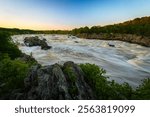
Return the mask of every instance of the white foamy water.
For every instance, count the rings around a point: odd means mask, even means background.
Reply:
[[[28,47],[24,45],[23,40],[25,37],[34,36],[36,35],[17,35],[12,37],[15,42],[19,43],[19,49],[23,52],[29,55],[32,53],[33,56],[40,64],[45,65],[50,65],[55,63],[59,63],[61,64],[65,62],[66,61],[73,61],[76,63],[93,63],[103,68],[107,71],[107,76],[109,76],[111,80],[112,79],[120,83],[127,82],[131,85],[131,86],[136,87],[140,84],[142,79],[150,77],[150,48],[141,46],[136,44],[132,44],[120,41],[114,41],[94,40],[82,39],[78,38],[70,37],[67,35],[38,35],[42,40],[43,38],[47,39],[47,41],[48,45],[52,46],[52,49],[48,50],[41,50],[41,48],[37,46],[35,47]],[[108,43],[114,44],[116,46],[114,47],[110,47],[109,48]]]

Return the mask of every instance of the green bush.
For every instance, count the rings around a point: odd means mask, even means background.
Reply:
[[[22,54],[21,52],[18,48],[12,41],[10,37],[12,33],[13,34],[15,34],[15,30],[11,33],[11,31],[5,31],[5,30],[0,28],[0,95],[6,95],[10,93],[14,90],[17,89],[21,89],[21,91],[24,87],[24,78],[25,78],[29,67],[35,63],[37,62],[33,60],[35,59],[29,59],[29,61],[24,61],[20,59],[18,59],[19,56],[20,58]]]
[[[100,69],[99,67],[94,64],[91,64],[87,63],[85,64],[81,64],[80,66],[83,71],[85,75],[85,77],[88,83],[89,81],[90,85],[96,85],[96,82],[100,77],[103,82],[104,82],[108,81],[106,80],[107,78],[103,75],[107,72],[103,69]]]
[[[97,94],[98,99],[105,99],[106,97],[107,92],[109,88],[108,82],[107,81],[107,77],[106,77],[103,75],[107,72],[105,70],[101,69],[97,66],[95,64],[91,64],[87,63],[85,64],[81,64],[80,66],[84,73],[86,82],[90,85],[95,92],[96,96]]]
[[[85,63],[87,64],[81,64],[80,66],[83,71],[85,75],[85,79],[88,84],[92,87],[93,91],[95,91],[95,95],[97,96],[97,99],[114,99],[112,100],[117,99],[131,99],[133,91],[131,87],[127,83],[121,84],[116,83],[113,79],[113,81],[107,81],[108,77],[105,76],[106,71],[104,69],[98,68],[100,67],[93,64]]]
[[[16,59],[15,58],[20,56],[21,54],[21,52],[16,45],[12,42],[11,43],[10,35],[8,33],[0,32],[0,54],[4,54],[7,53],[9,57],[10,56],[12,59]]]
[[[77,79],[77,77],[74,72],[72,67],[68,66],[64,68],[63,72],[64,72],[68,82],[70,83],[68,83],[69,85],[68,84],[69,90],[68,91],[70,95],[71,95],[74,99],[77,94],[78,94],[78,90],[75,83]]]
[[[109,99],[115,99],[119,100],[126,99],[132,99],[132,95],[134,91],[131,86],[130,87],[128,83],[118,84],[118,82],[117,84],[114,80],[109,82],[110,90],[108,90],[108,93],[107,91]]]
[[[71,67],[67,67],[63,70],[66,75],[68,79],[67,80],[73,83],[76,81],[76,76],[73,71]]]
[[[150,98],[150,78],[146,79],[144,79],[142,83],[136,90],[133,96],[133,99],[137,99],[140,100],[138,99],[149,100]]]
[[[12,60],[8,57],[4,57],[6,58],[0,61],[0,85],[2,85],[2,92],[7,92],[14,89],[19,89],[24,87],[24,79],[26,76],[28,69],[29,66],[23,62],[18,60]]]

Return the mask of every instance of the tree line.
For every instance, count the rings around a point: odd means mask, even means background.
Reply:
[[[126,22],[112,25],[102,26],[104,27],[98,26],[94,26],[90,28],[86,26],[87,27],[76,28],[71,31],[71,33],[75,35],[77,34],[86,33],[90,34],[97,33],[95,34],[106,33],[113,33],[128,34],[133,34],[145,36],[150,36],[150,17],[143,17],[141,18],[137,18],[133,20],[127,21]]]

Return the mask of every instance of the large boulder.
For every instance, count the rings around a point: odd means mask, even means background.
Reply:
[[[91,87],[85,82],[84,78],[84,74],[80,67],[76,64],[72,62],[66,62],[63,66],[56,64],[49,66],[42,66],[38,65],[34,66],[31,68],[27,77],[24,82],[25,86],[25,90],[24,99],[30,99],[32,100],[37,99],[41,99],[48,100],[48,99],[52,100],[59,99],[63,100],[74,99],[81,99],[79,100],[86,99],[95,99]]]
[[[40,40],[38,36],[34,36],[36,37],[25,37],[24,41],[25,45],[30,47],[35,46],[41,46],[41,49],[46,50],[50,49],[52,47],[47,45],[49,44],[46,43],[46,39]]]

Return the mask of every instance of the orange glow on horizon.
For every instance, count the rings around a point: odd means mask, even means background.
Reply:
[[[7,28],[15,28],[24,29],[39,30],[71,30],[75,27],[67,26],[63,25],[65,26],[54,25],[51,25],[43,24],[35,22],[24,22],[10,21],[12,22],[8,21],[10,22],[4,21],[0,21],[0,27]]]
[[[39,30],[71,30],[75,28],[78,28],[87,26],[88,25],[81,25],[83,26],[78,25],[70,26],[64,25],[48,24],[41,22],[26,21],[14,20],[0,20],[0,27],[7,28],[15,28],[24,29]],[[102,26],[111,25],[124,22],[129,20],[133,20],[135,18],[128,18],[130,19],[126,19],[123,21],[119,20],[100,23],[100,22],[96,24],[90,25],[89,24],[88,27],[97,26]]]

